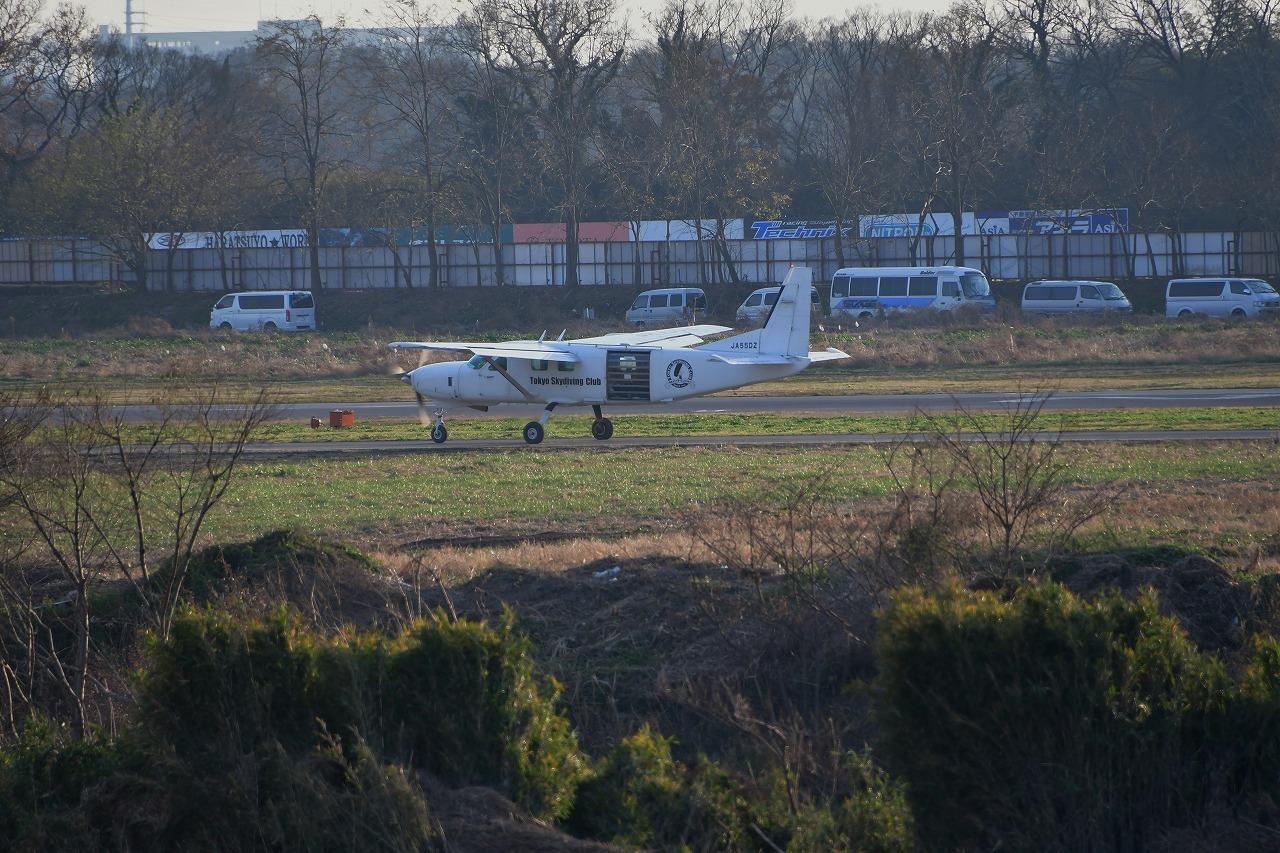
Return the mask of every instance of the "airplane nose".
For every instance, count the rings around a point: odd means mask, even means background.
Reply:
[[[403,377],[413,388],[417,394],[434,399],[443,399],[453,396],[448,377],[457,367],[452,364],[433,364],[420,367],[408,373]]]

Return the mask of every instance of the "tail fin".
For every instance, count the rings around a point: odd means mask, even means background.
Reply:
[[[784,279],[780,293],[763,327],[740,335],[716,341],[701,348],[716,351],[729,351],[742,355],[772,356],[789,359],[809,357],[809,346],[812,276],[812,270],[807,267],[792,267]]]

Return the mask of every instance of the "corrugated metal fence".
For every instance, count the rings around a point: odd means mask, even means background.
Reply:
[[[1179,234],[1126,234],[988,235],[963,237],[966,264],[982,268],[992,279],[1079,278],[1119,281],[1189,275],[1237,275],[1270,278],[1280,277],[1280,232],[1194,232]],[[828,280],[841,263],[847,266],[932,265],[953,262],[953,236],[866,238],[846,242],[839,253],[834,239],[693,241],[645,242],[587,242],[579,245],[579,281],[585,285],[605,284],[637,287],[728,282],[767,283],[780,281],[791,264],[813,266],[816,280]],[[154,290],[307,289],[311,286],[308,248],[225,248],[151,251],[148,261],[148,287]],[[8,240],[0,242],[0,284],[129,283],[131,277],[124,264],[88,240]],[[564,245],[556,243],[520,244],[441,244],[435,257],[443,286],[466,287],[498,284],[495,251],[501,251],[505,281],[518,285],[541,286],[564,284]],[[323,248],[319,250],[323,286],[332,290],[428,286],[432,258],[427,246]]]

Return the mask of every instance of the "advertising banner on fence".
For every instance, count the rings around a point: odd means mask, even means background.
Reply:
[[[806,220],[787,221],[768,220],[752,222],[751,235],[755,240],[794,239],[827,239],[835,236],[837,227],[835,220],[814,221]],[[846,224],[840,231],[843,237],[855,233],[854,224]]]
[[[306,231],[301,229],[277,230],[208,232],[160,232],[146,235],[149,248],[157,250],[171,249],[254,248],[304,248],[308,246]]]

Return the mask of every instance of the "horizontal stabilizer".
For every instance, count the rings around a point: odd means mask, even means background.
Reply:
[[[809,356],[810,363],[817,362],[849,358],[848,354],[837,349],[829,347],[827,350],[819,352],[810,351]]]

